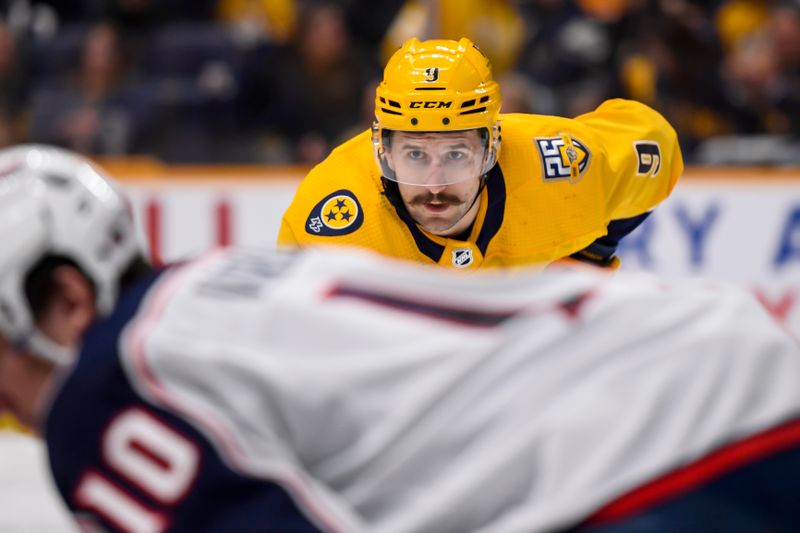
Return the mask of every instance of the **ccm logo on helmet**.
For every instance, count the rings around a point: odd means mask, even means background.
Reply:
[[[417,108],[433,109],[450,108],[452,104],[452,101],[412,101],[410,104],[410,108],[419,109]]]

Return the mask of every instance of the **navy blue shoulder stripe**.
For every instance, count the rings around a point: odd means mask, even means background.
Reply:
[[[481,229],[477,239],[476,244],[484,257],[489,244],[499,231],[503,223],[505,211],[506,195],[506,191],[505,180],[499,164],[496,164],[490,171],[487,178],[487,192],[488,204],[485,218]]]

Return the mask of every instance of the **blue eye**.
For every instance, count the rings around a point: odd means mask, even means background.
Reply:
[[[412,150],[408,152],[408,157],[413,160],[420,160],[424,158],[425,156],[424,152],[417,150]]]

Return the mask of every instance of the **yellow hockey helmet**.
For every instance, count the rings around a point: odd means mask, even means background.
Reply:
[[[373,128],[373,142],[376,156],[386,177],[395,180],[394,173],[386,162],[384,148],[387,131],[434,132],[485,129],[486,151],[482,173],[488,172],[496,162],[500,139],[498,118],[501,105],[500,86],[493,80],[489,60],[470,39],[421,41],[412,37],[390,59],[385,67],[383,80],[376,89],[375,110],[376,119]]]

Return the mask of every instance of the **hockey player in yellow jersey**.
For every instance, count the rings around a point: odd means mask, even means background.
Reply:
[[[305,177],[283,218],[278,240],[279,245],[341,244],[368,248],[393,257],[462,268],[548,263],[568,256],[605,266],[618,264],[615,253],[619,240],[635,228],[669,195],[684,167],[675,131],[660,114],[641,103],[618,99],[606,101],[594,111],[572,119],[552,116],[500,113],[501,95],[487,59],[469,39],[420,41],[411,38],[390,58],[376,93],[375,123],[371,131],[365,131],[337,148]]]

